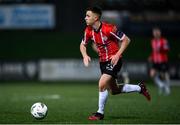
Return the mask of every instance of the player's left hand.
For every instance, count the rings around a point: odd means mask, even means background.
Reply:
[[[118,63],[119,59],[121,56],[120,56],[116,54],[117,55],[113,55],[111,58],[111,64],[114,66]]]

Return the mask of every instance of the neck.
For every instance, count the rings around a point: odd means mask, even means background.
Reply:
[[[159,40],[161,37],[155,37],[155,39]]]
[[[100,21],[96,21],[93,25],[93,27],[92,25],[93,29],[98,30],[101,24],[101,22]]]

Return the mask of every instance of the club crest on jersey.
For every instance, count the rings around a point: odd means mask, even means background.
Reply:
[[[105,36],[102,37],[103,41],[107,41],[108,38]]]

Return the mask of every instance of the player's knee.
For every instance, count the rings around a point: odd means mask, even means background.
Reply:
[[[101,91],[101,92],[107,89],[105,84],[101,83],[99,83],[99,91]]]
[[[99,91],[102,92],[107,89],[103,86],[99,86]]]

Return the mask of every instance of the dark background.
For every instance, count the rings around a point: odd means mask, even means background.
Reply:
[[[127,52],[127,56],[124,58],[131,59],[135,59],[146,60],[150,52],[150,40],[152,36],[151,33],[152,27],[157,26],[162,29],[162,33],[169,41],[171,49],[170,54],[170,59],[175,61],[179,60],[180,56],[178,49],[180,42],[179,31],[180,33],[180,10],[179,12],[180,3],[179,1],[171,0],[110,0],[99,0],[98,2],[94,0],[81,0],[77,1],[65,0],[57,1],[59,0],[1,0],[0,5],[25,4],[53,4],[55,7],[55,12],[56,24],[54,28],[50,29],[40,29],[42,30],[34,29],[27,30],[17,29],[0,29],[0,38],[1,36],[0,45],[0,59],[3,60],[11,59],[22,60],[36,59],[47,58],[80,58],[81,56],[79,52],[79,44],[81,41],[83,35],[83,31],[85,27],[84,19],[85,15],[85,10],[88,6],[93,5],[99,5],[104,11],[108,10],[112,11],[113,10],[123,13],[125,12],[129,14],[129,17],[124,16],[122,17],[123,23],[120,27],[131,39],[132,43],[129,48]],[[93,57],[97,57],[95,53],[90,50],[90,52]]]

